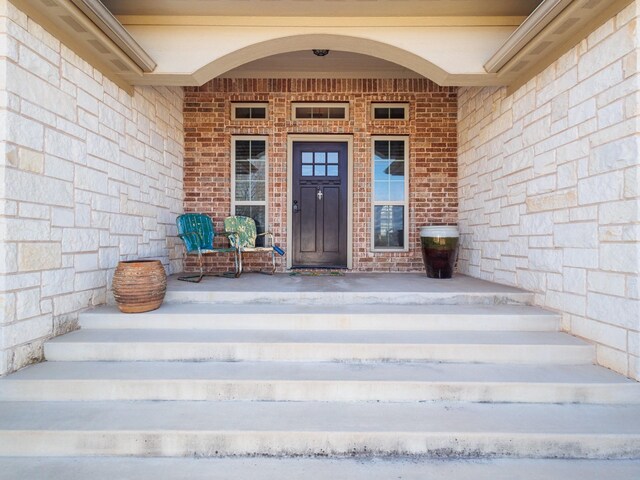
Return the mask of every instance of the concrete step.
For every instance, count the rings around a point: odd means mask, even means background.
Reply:
[[[274,304],[319,305],[369,304],[421,304],[425,305],[440,304],[531,304],[535,296],[530,292],[461,275],[445,280],[428,278],[423,274],[347,274],[329,279],[325,277],[298,277],[281,274],[273,276],[254,274],[248,274],[236,279],[208,277],[198,284],[178,281],[175,276],[170,277],[165,302],[186,303]]]
[[[0,406],[0,456],[179,456],[202,457],[248,455],[271,456],[326,455],[417,455],[457,457],[587,458],[598,459],[640,458],[640,406],[631,406],[449,403],[279,402],[3,402]]]
[[[133,315],[123,314],[114,306],[103,306],[80,314],[80,327],[85,329],[235,329],[326,330],[435,330],[558,331],[560,316],[536,307],[523,305],[407,305],[371,304],[309,307],[305,305],[261,305],[251,304],[242,306],[225,304],[164,304],[159,310]]]
[[[0,399],[15,401],[195,400],[298,401],[391,401],[395,402],[446,401],[486,402],[640,404],[640,384],[603,368],[591,365],[558,366],[482,364],[386,363],[367,364],[282,362],[47,362],[27,368],[0,381]]]
[[[535,460],[529,459],[457,460],[411,459],[402,458],[390,459],[323,459],[297,458],[293,459],[255,458],[194,459],[190,458],[106,458],[102,457],[50,458],[29,458],[0,458],[0,480],[30,479],[42,479],[45,471],[47,480],[134,480],[276,480],[289,479],[324,480],[339,479],[362,480],[386,480],[400,478],[407,480],[530,480],[600,480],[607,478],[618,480],[637,480],[640,476],[640,460]]]
[[[558,364],[570,365],[592,363],[595,356],[594,347],[572,336],[558,332],[414,331],[315,331],[277,330],[184,330],[90,329],[77,331],[48,341],[44,347],[46,359],[50,361],[165,361],[169,360],[266,361],[430,361],[456,362]]]

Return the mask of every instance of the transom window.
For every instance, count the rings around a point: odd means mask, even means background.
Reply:
[[[232,106],[232,120],[248,120],[267,119],[268,113],[268,103],[234,103]]]
[[[232,137],[232,169],[234,173],[231,187],[232,199],[232,211],[236,215],[240,215],[253,218],[256,223],[258,233],[262,233],[266,230],[267,210],[267,187],[268,177],[267,144],[266,137]]]
[[[329,120],[348,119],[348,103],[303,103],[299,102],[292,104],[292,117],[294,120],[309,119]]]
[[[378,120],[408,120],[408,104],[373,103],[372,106],[372,118]]]
[[[373,170],[372,233],[372,250],[408,250],[408,139],[403,137],[374,137],[373,142]]]
[[[337,177],[339,174],[339,159],[338,152],[306,152],[302,151],[302,166],[301,175],[304,177]]]

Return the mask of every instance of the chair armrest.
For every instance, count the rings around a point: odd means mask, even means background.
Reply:
[[[272,247],[274,243],[274,235],[270,232],[262,232],[264,233],[257,234],[256,237],[265,236],[270,238],[270,241]]]

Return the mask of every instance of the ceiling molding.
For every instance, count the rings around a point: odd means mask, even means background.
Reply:
[[[329,25],[337,27],[434,27],[481,26],[519,26],[528,17],[518,16],[488,16],[466,17],[275,17],[201,16],[185,16],[125,15],[116,17],[122,25],[129,26],[143,25],[148,26],[268,26],[321,27]]]

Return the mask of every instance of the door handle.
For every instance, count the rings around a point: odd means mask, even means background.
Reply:
[[[298,213],[299,211],[298,201],[296,200],[294,200],[293,203],[293,211],[294,213]]]
[[[323,193],[321,189],[319,187],[317,190],[317,198],[320,202],[321,201],[323,197]]]

